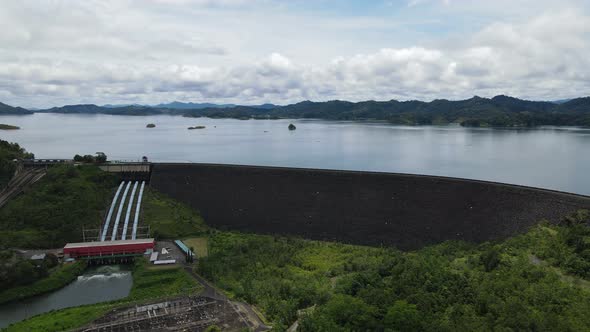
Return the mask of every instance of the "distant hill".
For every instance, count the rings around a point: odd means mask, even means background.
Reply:
[[[554,100],[550,102],[557,104],[562,104],[567,102],[573,99],[561,99],[559,100]]]
[[[33,112],[28,110],[21,107],[14,107],[0,102],[0,115],[20,115],[33,114]]]
[[[68,105],[61,107],[55,107],[48,109],[36,111],[40,113],[52,113],[75,114],[101,114],[124,115],[144,115],[163,114],[160,110],[151,107],[141,106],[132,106],[110,107],[99,106],[92,104],[84,104],[80,105]]]
[[[243,119],[250,118],[259,119],[290,118],[311,118],[337,120],[381,120],[396,124],[415,125],[424,125],[457,123],[464,126],[485,127],[524,127],[548,125],[590,126],[590,98],[577,98],[561,104],[549,102],[529,101],[501,95],[490,99],[476,96],[466,100],[452,101],[441,99],[429,102],[417,101],[375,101],[351,102],[337,100],[324,102],[315,102],[307,101],[271,109],[262,109],[244,106],[222,109],[210,109],[188,110],[185,115],[197,117],[202,116],[221,118],[229,117]]]
[[[178,109],[192,109],[215,108],[226,108],[235,107],[238,105],[232,104],[224,104],[202,103],[194,103],[190,102],[186,103],[175,101],[174,102],[155,105],[153,107],[159,108]]]
[[[410,101],[374,101],[352,102],[337,100],[322,102],[305,101],[284,106],[269,104],[246,106],[227,104],[189,103],[176,102],[152,106],[138,105],[111,105],[99,106],[91,104],[83,105],[69,105],[42,110],[36,112],[60,113],[131,115],[169,114],[196,117],[251,119],[310,118],[333,120],[380,120],[395,124],[414,125],[439,125],[453,123],[474,127],[528,127],[545,125],[568,126],[590,126],[590,97],[572,99],[561,103],[541,101],[530,101],[502,95],[491,98],[484,98],[476,96],[470,99],[453,101],[444,99],[439,99],[428,102],[414,100]],[[31,114],[27,110],[0,104],[9,110],[21,114]]]
[[[179,109],[195,109],[216,108],[232,108],[240,106],[235,104],[224,104],[202,103],[194,103],[190,102],[186,103],[175,101],[170,103],[160,104],[152,106],[156,108]],[[279,106],[272,104],[267,104],[246,106],[249,107],[255,108],[270,109],[276,108]]]
[[[147,105],[135,104],[106,104],[101,106],[101,107],[110,108],[115,108],[126,107],[133,106],[142,107]]]

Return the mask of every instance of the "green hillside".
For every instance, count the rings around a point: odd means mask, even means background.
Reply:
[[[210,237],[208,257],[199,260],[199,272],[236,297],[258,306],[272,322],[276,330],[283,330],[299,318],[299,331],[590,331],[590,239],[589,214],[585,210],[560,226],[538,225],[527,233],[502,242],[476,245],[456,242],[443,243],[412,252],[401,252],[392,248],[377,248],[311,241],[301,239],[232,233],[216,233]]]
[[[32,114],[34,113],[26,109],[19,107],[14,107],[0,102],[0,115],[21,115]]]

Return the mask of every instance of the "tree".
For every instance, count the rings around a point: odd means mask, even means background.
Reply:
[[[85,155],[82,157],[82,161],[86,163],[93,163],[95,160],[94,156],[90,155]]]
[[[488,250],[481,254],[480,259],[487,273],[493,270],[498,266],[501,261],[500,256],[498,249],[494,247]]]
[[[53,267],[58,265],[59,261],[57,256],[55,254],[51,253],[47,253],[44,260],[45,265],[49,268]]]
[[[96,163],[105,163],[107,161],[107,157],[105,153],[101,152],[97,152],[96,155],[95,159]]]
[[[207,327],[205,331],[206,332],[221,332],[222,330],[221,328],[216,325],[212,325],[208,327]]]
[[[404,300],[397,300],[388,310],[384,320],[386,328],[390,328],[396,331],[416,331],[421,329],[421,324],[422,318],[415,304],[410,304]]]
[[[336,295],[330,299],[323,308],[322,313],[328,318],[338,325],[351,330],[359,331],[374,330],[376,321],[375,317],[377,310],[360,299],[349,295]]]

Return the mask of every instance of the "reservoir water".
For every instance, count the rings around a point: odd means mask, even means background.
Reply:
[[[151,161],[219,163],[395,172],[449,176],[485,180],[532,186],[590,195],[590,129],[555,127],[545,127],[530,129],[507,129],[465,128],[458,126],[396,126],[381,122],[345,122],[314,120],[250,120],[191,118],[176,116],[134,116],[35,114],[26,116],[0,116],[0,122],[20,126],[22,130],[0,131],[0,139],[17,142],[40,158],[71,158],[76,154],[93,154],[98,151],[105,152],[110,159],[137,160],[146,155]],[[188,126],[205,125],[205,129],[187,130]],[[290,122],[298,128],[292,132],[287,129]],[[157,124],[154,129],[145,128],[148,123]]]
[[[48,294],[39,296],[15,303],[0,305],[0,329],[14,323],[39,314],[58,309],[102,302],[120,299],[128,296],[132,286],[132,280],[131,271],[121,266],[102,266],[88,269],[84,274],[80,276],[73,282],[63,288]]]

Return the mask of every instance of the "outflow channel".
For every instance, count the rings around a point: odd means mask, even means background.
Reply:
[[[129,182],[122,181],[115,194],[104,223],[100,237],[100,241],[105,241],[110,236],[110,240],[124,240],[128,238],[129,222],[133,214],[133,224],[131,228],[131,239],[136,240],[141,203],[145,186],[145,181],[142,180],[138,195],[135,194],[139,185],[139,181],[127,181]],[[124,222],[122,227],[120,227],[121,217],[124,210],[126,210]],[[111,221],[118,204],[118,209],[112,227],[111,226]],[[132,184],[133,185],[130,196],[128,194]],[[122,189],[123,191],[121,196]]]

